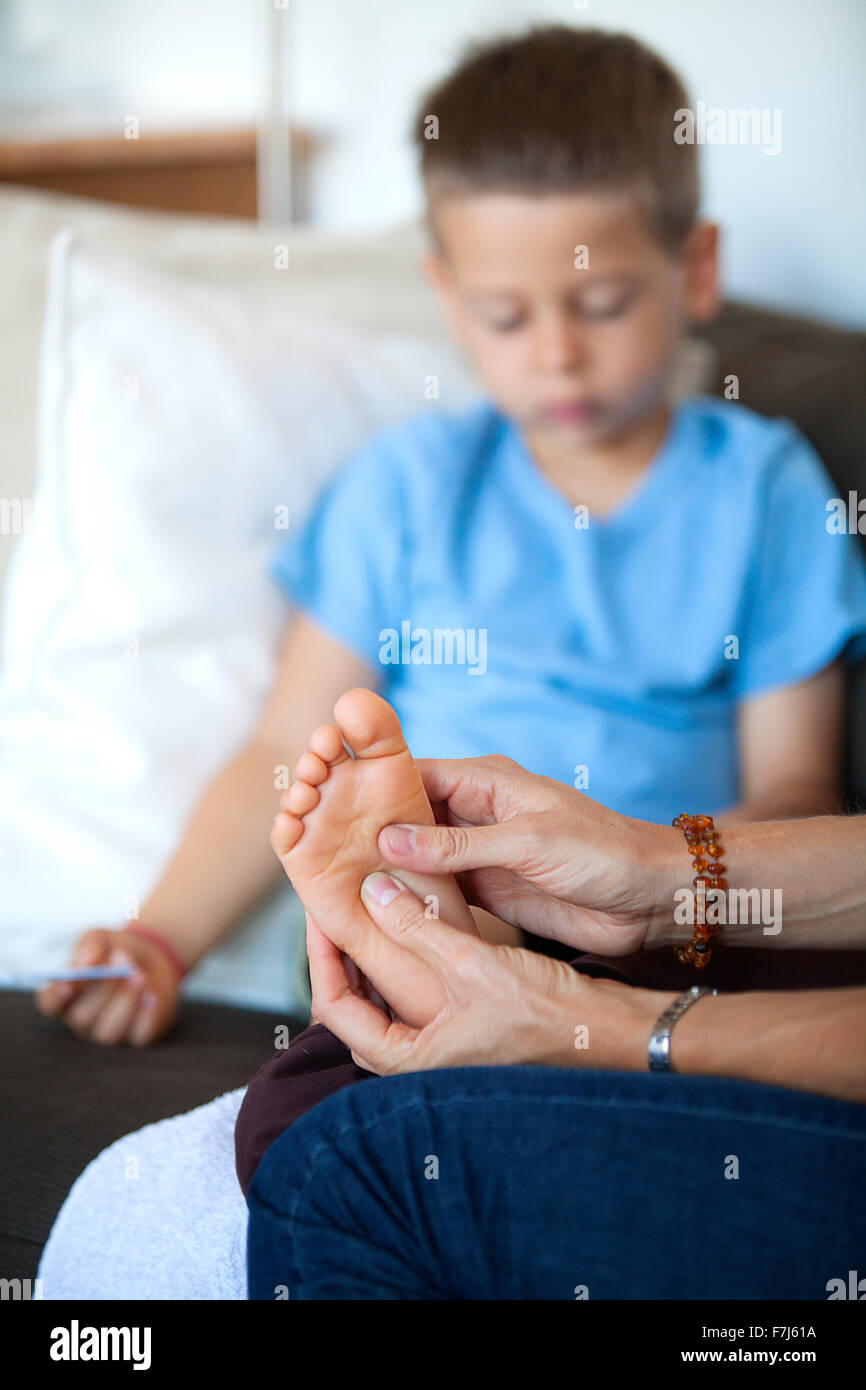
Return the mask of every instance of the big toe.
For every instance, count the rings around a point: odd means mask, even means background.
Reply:
[[[347,692],[340,697],[334,708],[334,717],[345,739],[357,758],[385,757],[408,751],[397,714],[387,702],[375,693],[365,688],[357,688]]]

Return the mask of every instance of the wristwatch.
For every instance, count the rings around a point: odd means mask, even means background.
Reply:
[[[672,1030],[677,1020],[703,995],[718,996],[719,990],[693,986],[675,999],[662,1013],[656,1023],[649,1042],[648,1052],[649,1070],[654,1071],[672,1072],[670,1053],[670,1039]]]

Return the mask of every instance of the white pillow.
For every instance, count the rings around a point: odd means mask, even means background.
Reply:
[[[168,272],[65,233],[53,245],[41,381],[39,476],[32,521],[14,556],[9,583],[0,703],[0,970],[61,964],[78,932],[89,925],[117,923],[136,911],[167,862],[207,781],[247,737],[271,681],[275,649],[288,612],[265,567],[284,535],[279,508],[288,507],[292,528],[304,520],[325,477],[375,430],[439,403],[427,399],[426,382],[438,376],[440,401],[457,410],[476,394],[465,369],[443,341],[369,332],[315,318],[291,311],[291,294],[261,282],[233,285]],[[282,897],[246,932],[212,953],[190,978],[189,992],[269,1007],[288,1007],[295,997],[301,948]]]

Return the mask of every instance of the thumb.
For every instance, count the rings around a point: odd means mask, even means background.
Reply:
[[[405,884],[392,875],[376,871],[366,877],[361,886],[361,892],[366,910],[376,924],[387,936],[427,962],[441,974],[453,959],[455,950],[469,949],[476,944],[476,939],[455,927],[429,916],[425,903]]]
[[[71,964],[76,965],[87,966],[101,964],[107,962],[109,954],[110,943],[114,934],[106,929],[94,928],[84,933],[76,942],[71,958]]]
[[[521,828],[519,818],[497,824],[465,827],[441,825],[413,826],[398,824],[385,827],[378,836],[378,849],[387,861],[419,872],[452,873],[484,867],[505,867],[516,868],[525,846],[525,827]]]

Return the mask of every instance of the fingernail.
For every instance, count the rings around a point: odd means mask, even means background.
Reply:
[[[364,880],[361,887],[362,894],[370,897],[378,904],[384,906],[391,902],[403,890],[403,885],[399,883],[389,875],[381,872],[376,872],[367,876]]]
[[[141,1003],[142,1001],[143,1006],[149,1010],[154,1008],[158,1002],[157,997],[154,993],[147,991],[142,996]]]
[[[416,832],[413,827],[401,825],[393,825],[385,828],[383,834],[387,848],[392,853],[399,856],[412,854],[416,847]]]
[[[122,950],[116,948],[111,951],[109,963],[113,965],[128,965],[132,964],[130,957]]]

